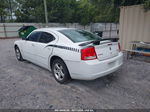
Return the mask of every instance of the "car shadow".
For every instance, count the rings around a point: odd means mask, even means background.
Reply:
[[[106,88],[110,86],[111,84],[117,80],[118,80],[119,75],[120,75],[118,71],[115,72],[110,74],[99,78],[94,80],[88,80],[90,81],[86,80],[77,80],[73,79],[69,82],[64,84],[64,86],[66,85],[71,87],[72,88],[76,88],[81,87],[93,89],[95,91],[98,89]],[[37,70],[40,70],[38,69],[46,71],[47,74],[47,72],[51,73],[48,75],[53,78],[54,78],[51,71],[48,70],[40,66],[26,60],[23,62],[32,66],[29,67],[33,66],[31,67]],[[58,83],[57,80],[56,83]]]
[[[79,87],[83,88],[86,88],[92,90],[96,92],[97,91],[101,91],[103,89],[111,87],[111,85],[119,79],[119,75],[118,71],[115,72],[110,74],[106,76],[101,77],[97,79],[88,81],[82,80],[73,80],[69,83],[67,85],[71,86],[73,88],[79,88],[77,87],[81,88]]]

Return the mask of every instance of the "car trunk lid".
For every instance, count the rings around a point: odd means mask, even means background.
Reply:
[[[117,56],[119,54],[120,50],[118,46],[118,40],[120,39],[116,38],[104,38],[106,39],[95,40],[97,41],[93,41],[81,43],[78,45],[84,48],[84,47],[88,47],[93,46],[95,47],[95,50],[97,57],[98,60],[103,60],[111,58]]]
[[[97,56],[98,60],[103,60],[111,58],[117,56],[119,52],[118,43],[119,42],[110,42],[108,43],[103,43],[99,45],[95,45],[95,47],[94,45]]]

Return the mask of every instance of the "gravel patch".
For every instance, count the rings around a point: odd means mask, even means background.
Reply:
[[[126,60],[126,56],[124,59],[124,64],[121,69],[113,73],[109,76],[100,78],[92,81],[88,81],[72,80],[69,84],[62,85],[56,82],[52,75],[52,73],[45,69],[26,61],[22,62],[17,62],[14,51],[13,44],[16,39],[10,39],[8,40],[0,40],[0,108],[7,109],[5,108],[18,109],[22,109],[20,108],[27,109],[137,109],[150,108],[150,63],[147,62],[150,61],[150,58],[137,57],[133,59]]]

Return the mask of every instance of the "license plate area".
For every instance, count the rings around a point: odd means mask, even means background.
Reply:
[[[115,66],[116,62],[117,61],[112,61],[108,63],[108,66],[111,67]]]
[[[104,45],[95,46],[96,53],[98,57],[99,60],[103,60],[112,58],[118,55],[117,47],[119,47],[115,44],[111,44],[109,45],[107,44],[102,44]]]

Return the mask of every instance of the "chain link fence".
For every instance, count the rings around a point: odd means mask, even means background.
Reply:
[[[51,27],[60,27],[75,28],[82,29],[93,32],[102,32],[102,37],[112,37],[110,38],[114,37],[118,37],[119,25],[120,24],[110,23],[92,23],[89,25],[84,26],[79,24],[80,23],[67,23],[63,24],[59,23],[50,23],[46,25],[47,24],[39,23],[0,23],[0,39],[15,38],[19,37],[18,35],[18,31],[22,26],[26,26],[31,25],[37,27],[35,28]]]

